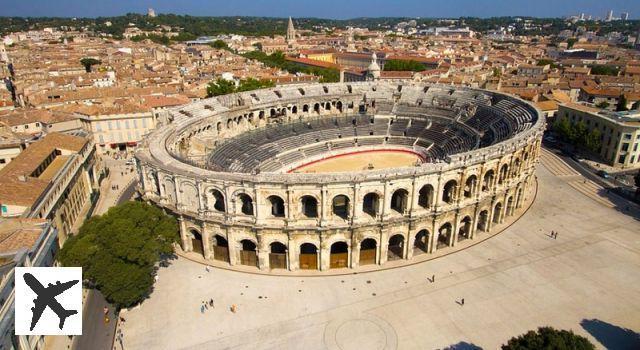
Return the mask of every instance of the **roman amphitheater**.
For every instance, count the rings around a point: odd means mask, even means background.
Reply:
[[[232,268],[245,264],[266,271],[323,270],[385,264],[388,260],[415,259],[415,255],[445,250],[455,251],[459,242],[489,236],[493,227],[513,218],[534,199],[535,187],[534,171],[539,155],[544,122],[537,110],[525,101],[499,93],[470,88],[411,83],[377,82],[300,85],[267,89],[209,98],[166,112],[164,125],[150,134],[136,155],[139,177],[139,190],[145,198],[179,217],[183,251],[201,254],[203,259],[223,262]]]

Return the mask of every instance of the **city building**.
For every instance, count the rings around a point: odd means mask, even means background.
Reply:
[[[557,116],[557,120],[567,120],[573,125],[579,123],[583,123],[589,131],[596,129],[600,131],[601,137],[601,147],[597,153],[604,162],[611,166],[619,168],[640,168],[640,111],[636,110],[624,112],[617,112],[607,111],[575,103],[560,104]]]
[[[0,217],[14,217],[46,219],[57,229],[61,245],[71,232],[74,225],[82,221],[92,204],[94,190],[98,188],[103,169],[100,160],[96,158],[95,145],[93,139],[51,132],[39,141],[33,143],[23,151],[0,171]]]
[[[15,303],[15,290],[14,275],[15,267],[46,267],[55,265],[54,258],[58,250],[57,230],[44,219],[16,218],[0,218],[0,272],[1,276],[0,287],[0,349],[38,350],[44,348],[44,335],[33,336],[15,335],[14,323]]]

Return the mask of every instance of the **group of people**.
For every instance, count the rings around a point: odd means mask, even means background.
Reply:
[[[201,312],[202,313],[203,313],[211,307],[212,309],[216,307],[214,305],[214,301],[212,298],[208,301],[202,301],[201,308],[200,306]]]
[[[554,238],[552,239],[557,239],[558,233],[557,231],[551,231],[551,233],[550,237]]]

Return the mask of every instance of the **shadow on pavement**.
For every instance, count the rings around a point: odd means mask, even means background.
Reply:
[[[632,330],[624,328],[596,319],[586,320],[588,319],[583,319],[580,324],[588,332],[601,344],[607,349],[614,350],[640,349],[640,334]]]
[[[615,190],[604,188],[606,189],[600,189],[597,194],[602,197],[606,198],[615,205],[614,209],[618,211],[635,219],[640,221],[640,207],[636,204],[629,200],[615,193]]]
[[[482,350],[482,348],[474,344],[462,341],[456,344],[451,345],[443,349],[444,350]]]

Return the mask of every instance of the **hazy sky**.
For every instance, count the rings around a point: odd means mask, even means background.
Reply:
[[[0,0],[0,16],[47,16],[80,17],[113,16],[132,12],[145,13],[148,7],[154,8],[157,13],[170,13],[195,15],[222,16],[244,15],[248,16],[341,18],[394,16],[421,17],[449,17],[470,16],[485,17],[515,15],[524,15],[540,17],[561,17],[582,12],[603,18],[608,10],[613,10],[615,16],[619,16],[620,12],[629,12],[631,18],[640,18],[640,0],[312,0],[118,0]]]

